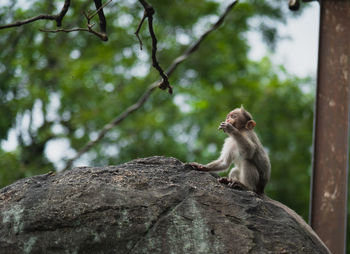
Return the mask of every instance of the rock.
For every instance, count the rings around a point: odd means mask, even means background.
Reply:
[[[251,192],[233,190],[220,183],[211,174],[190,170],[177,159],[156,156],[132,161],[118,166],[96,167],[79,167],[57,175],[49,173],[20,180],[0,190],[0,253],[226,253],[330,253],[325,246],[306,224],[277,202],[266,197],[260,197]]]

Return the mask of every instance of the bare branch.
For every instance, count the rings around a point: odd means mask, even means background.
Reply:
[[[211,27],[210,29],[209,29],[201,35],[199,39],[191,46],[180,56],[176,58],[167,70],[167,73],[169,77],[177,67],[177,66],[188,58],[193,52],[197,50],[199,46],[202,42],[209,34],[215,30],[221,25],[228,14],[234,7],[234,6],[240,1],[236,0],[234,1],[228,5],[224,12],[219,18]]]
[[[123,112],[112,120],[110,123],[106,124],[100,132],[99,131],[98,137],[94,140],[87,143],[72,159],[68,160],[64,169],[62,170],[66,170],[70,168],[75,160],[81,157],[81,155],[85,153],[89,150],[105,136],[108,131],[117,125],[121,122],[132,113],[141,107],[142,107],[154,90],[154,89],[158,87],[158,83],[152,83],[138,100],[136,103],[130,106]]]
[[[109,0],[109,1],[102,5],[99,4],[99,6],[95,13],[94,12],[91,16],[90,14],[90,19],[92,19],[100,10],[104,10],[102,9],[107,6],[111,1],[112,3],[112,0]],[[96,4],[95,5],[96,7]]]
[[[141,21],[135,34],[136,34],[137,37],[140,43],[140,47],[142,48],[142,42],[139,37],[138,35],[139,31],[140,30],[146,16],[148,18],[149,32],[151,36],[152,40],[152,66],[156,69],[157,69],[159,73],[162,78],[162,82],[159,83],[159,88],[163,90],[168,89],[169,94],[172,94],[172,88],[169,83],[168,78],[168,77],[159,64],[158,61],[156,54],[157,50],[157,41],[156,36],[154,32],[153,25],[153,15],[155,12],[152,6],[148,4],[145,0],[139,0],[139,2],[143,5],[145,12],[144,10],[144,15]]]
[[[25,20],[17,21],[16,21],[10,24],[0,26],[0,29],[4,29],[14,27],[21,26],[25,24],[26,24],[39,20],[54,20],[55,18],[55,16],[54,15],[42,14]]]
[[[63,32],[67,33],[81,31],[88,32],[93,34],[100,38],[101,40],[106,41],[108,40],[108,38],[106,34],[98,32],[92,29],[92,26],[93,28],[94,24],[88,24],[88,28],[78,28],[64,29],[62,28],[54,30],[38,29],[42,32],[47,32],[54,33]]]
[[[94,0],[96,8],[96,11],[99,17],[99,21],[100,29],[102,33],[106,33],[106,21],[103,10],[104,6],[105,6],[111,2],[112,1],[107,2],[106,4],[102,5],[102,0]],[[96,14],[96,13],[92,15],[90,17],[91,20]]]
[[[67,161],[66,165],[63,170],[64,171],[70,168],[75,160],[79,158],[101,140],[102,140],[109,130],[121,123],[121,122],[131,114],[143,106],[145,102],[149,99],[150,95],[155,91],[155,88],[159,87],[159,83],[155,82],[149,86],[146,90],[138,100],[138,101],[129,107],[123,112],[113,119],[112,121],[105,125],[99,133],[97,138],[93,141],[89,141],[73,158]],[[238,2],[238,0],[234,0],[226,9],[225,12],[221,15],[216,23],[214,23],[212,27],[201,35],[199,39],[193,44],[180,56],[175,59],[172,63],[168,69],[168,77],[172,74],[178,66],[180,64],[185,61],[188,57],[198,49],[201,43],[209,34],[217,29],[222,23],[229,12]]]
[[[85,31],[89,32],[88,28],[75,28],[67,29],[61,28],[59,29],[54,30],[42,29],[38,29],[42,32],[56,33],[61,32],[67,32],[65,33],[80,31]]]
[[[106,21],[103,12],[103,8],[109,4],[112,0],[110,0],[104,4],[99,6],[96,11],[96,12],[91,15],[84,13],[83,14],[87,21],[87,28],[79,28],[61,29],[51,30],[43,29],[39,29],[40,31],[45,32],[57,33],[58,32],[66,32],[66,33],[79,31],[83,31],[91,33],[95,35],[101,39],[101,40],[106,41],[108,40],[108,37],[106,33]],[[90,23],[92,18],[98,13],[101,12],[102,10],[102,17],[103,15],[102,22],[102,26],[101,23],[101,16],[100,19],[100,24],[101,32],[99,32],[93,29],[94,24]],[[101,2],[99,1],[98,5]],[[103,32],[102,28],[103,29],[105,30]]]
[[[107,1],[103,6],[101,0],[94,0],[96,7],[96,12],[89,16],[85,15],[87,22],[87,28],[75,28],[67,29],[61,28],[54,30],[39,29],[40,31],[45,32],[57,33],[58,32],[66,32],[66,33],[78,31],[83,31],[91,33],[95,35],[104,41],[108,41],[108,37],[106,33],[106,20],[103,12],[103,8],[109,4],[112,0]],[[69,9],[71,1],[69,0],[65,0],[64,4],[59,14],[55,15],[43,14],[35,17],[20,21],[17,21],[13,23],[1,26],[0,25],[0,30],[3,29],[19,26],[37,21],[38,20],[55,20],[58,28],[62,26],[62,21]],[[92,29],[93,25],[94,24],[90,24],[91,19],[97,14],[99,15],[101,33]]]
[[[61,12],[56,16],[56,20],[55,18],[58,27],[61,27],[62,23],[62,21],[64,17],[68,11],[70,4],[70,0],[65,0],[64,5],[61,10]]]
[[[59,14],[55,15],[43,14],[27,19],[19,21],[16,21],[10,24],[0,26],[0,30],[3,29],[20,26],[37,21],[38,20],[55,20],[58,27],[61,27],[62,21],[68,10],[70,5],[70,0],[65,0],[64,4]]]

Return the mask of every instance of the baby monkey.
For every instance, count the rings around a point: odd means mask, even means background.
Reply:
[[[256,134],[253,129],[256,125],[250,113],[241,106],[241,108],[236,108],[227,115],[225,122],[221,123],[218,129],[222,129],[228,135],[223,146],[220,157],[216,160],[205,165],[200,164],[196,162],[188,163],[193,168],[202,171],[223,171],[228,169],[233,162],[235,166],[230,172],[228,178],[221,178],[218,180],[222,183],[228,184],[230,187],[242,190],[250,190],[260,194],[264,194],[264,189],[270,177],[271,166],[270,163],[269,158]]]

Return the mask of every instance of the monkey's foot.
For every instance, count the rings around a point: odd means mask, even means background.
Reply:
[[[228,184],[228,188],[229,187],[233,189],[244,191],[245,191],[249,190],[245,185],[238,181],[232,181],[232,182]]]
[[[222,177],[218,179],[219,182],[224,184],[228,184],[226,185],[233,183],[232,179],[230,179],[226,177]]]

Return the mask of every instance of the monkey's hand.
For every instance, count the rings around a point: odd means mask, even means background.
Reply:
[[[190,169],[201,171],[206,171],[207,168],[203,165],[196,162],[189,162],[191,163],[187,163],[186,166],[190,166],[192,168]]]
[[[226,122],[222,122],[219,127],[218,129],[222,129],[225,133],[230,134],[230,133],[233,134],[239,132],[238,129],[231,124]]]

